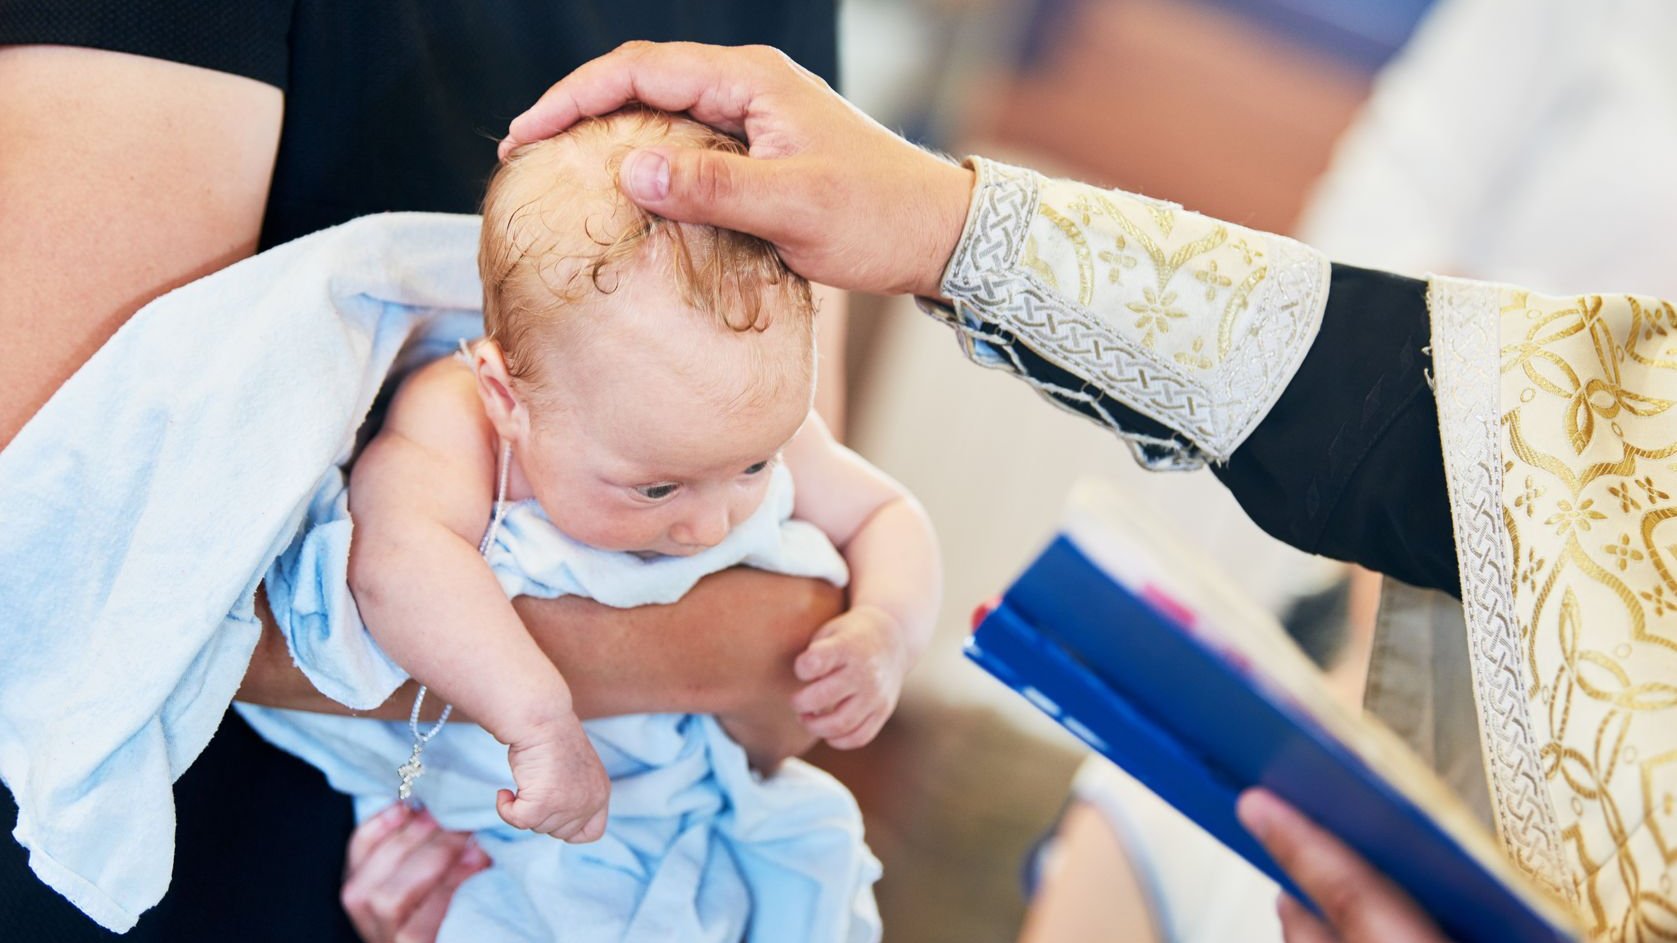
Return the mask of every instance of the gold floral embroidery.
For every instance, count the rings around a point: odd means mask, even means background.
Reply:
[[[1071,260],[1075,260],[1079,303],[1088,304],[1084,288],[1106,286],[1119,294],[1113,307],[1134,311],[1138,346],[1186,368],[1208,372],[1222,365],[1251,329],[1248,315],[1253,297],[1270,275],[1261,241],[1228,224],[1184,213],[1176,206],[1123,193],[1078,188],[1061,191],[1050,187],[1038,211],[1047,226],[1032,228],[1045,243],[1050,239],[1071,249],[1070,258],[1054,263],[1060,285],[1071,285]],[[1110,238],[1109,248],[1090,249]],[[1030,253],[1027,264],[1040,257]]]
[[[1034,237],[1027,237],[1020,261],[1022,267],[1040,279],[1051,289],[1058,290],[1059,286],[1057,276],[1052,266],[1045,261],[1039,256],[1037,241]]]
[[[1093,299],[1093,267],[1087,238],[1075,222],[1057,212],[1051,207],[1045,205],[1041,207],[1041,214],[1062,232],[1073,251],[1076,262],[1078,287],[1077,300],[1080,305],[1087,306]]]
[[[1126,253],[1127,243],[1123,234],[1115,237],[1115,247],[1111,250],[1104,250],[1098,253],[1098,258],[1108,264],[1108,283],[1114,285],[1122,285],[1122,273],[1126,270],[1135,268],[1138,264],[1137,260]]]
[[[1584,500],[1575,508],[1570,501],[1562,500],[1557,503],[1558,511],[1543,522],[1547,525],[1553,525],[1559,534],[1566,534],[1575,529],[1588,532],[1592,521],[1605,519],[1606,515],[1593,509],[1593,500]]]
[[[1669,499],[1670,495],[1654,486],[1653,477],[1647,476],[1635,483],[1643,489],[1649,504],[1654,505]]]
[[[1515,498],[1512,505],[1517,509],[1523,507],[1528,518],[1532,516],[1535,508],[1536,501],[1546,493],[1546,489],[1536,486],[1531,475],[1525,477],[1523,490]]]
[[[1677,323],[1671,304],[1623,297],[1550,298],[1510,289],[1502,293],[1502,422],[1504,455],[1513,461],[1504,478],[1504,522],[1520,563],[1511,580],[1530,685],[1528,701],[1581,915],[1595,938],[1624,942],[1677,938],[1677,679],[1677,511],[1668,502],[1677,485],[1677,361],[1669,348]],[[1553,493],[1544,515],[1534,509]]]
[[[1206,267],[1195,273],[1195,279],[1206,286],[1205,299],[1210,302],[1215,299],[1217,292],[1221,289],[1230,287],[1233,283],[1231,278],[1218,272],[1218,262],[1214,259],[1208,262]]]
[[[1633,510],[1640,509],[1641,505],[1640,501],[1633,496],[1628,485],[1622,483],[1608,487],[1608,493],[1619,500],[1620,513],[1628,513]]]
[[[1544,571],[1546,560],[1536,554],[1535,549],[1527,548],[1525,564],[1520,571],[1519,580],[1534,591],[1537,587],[1537,581]]]
[[[1143,294],[1143,301],[1128,303],[1127,308],[1139,315],[1135,323],[1136,328],[1144,331],[1143,346],[1151,349],[1155,344],[1155,331],[1162,333],[1168,332],[1171,321],[1185,318],[1187,313],[1175,307],[1176,299],[1175,291],[1160,293],[1151,288],[1145,288]]]
[[[1674,600],[1666,595],[1663,585],[1656,585],[1649,591],[1644,591],[1637,594],[1654,608],[1656,617],[1663,616],[1667,610],[1677,608],[1674,604]]]
[[[1251,245],[1247,239],[1241,238],[1232,243],[1232,247],[1242,255],[1243,264],[1251,266],[1255,260],[1263,258],[1264,252]]]
[[[1194,338],[1189,351],[1178,352],[1174,358],[1177,363],[1199,369],[1209,369],[1215,365],[1215,361],[1203,352],[1204,342],[1203,338]]]
[[[1293,241],[1208,218],[1147,197],[1046,178],[1024,170],[974,157],[978,179],[967,227],[946,271],[942,288],[950,306],[932,306],[936,316],[991,354],[999,332],[1173,431],[1169,437],[1127,428],[1111,415],[1103,417],[1149,467],[1185,468],[1227,459],[1267,412],[1300,364],[1320,323],[1330,269],[1325,256]],[[1063,393],[1052,385],[1025,377],[1053,397]],[[1002,329],[987,334],[979,324]]]
[[[1609,544],[1604,547],[1604,551],[1610,556],[1616,558],[1618,567],[1621,572],[1627,569],[1630,563],[1642,560],[1644,557],[1641,551],[1632,547],[1630,543],[1630,536],[1626,534],[1621,534],[1618,542]]]

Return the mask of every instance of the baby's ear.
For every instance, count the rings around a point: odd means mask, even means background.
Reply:
[[[472,366],[477,382],[477,388],[487,416],[503,441],[520,442],[526,438],[528,427],[527,410],[514,392],[512,381],[502,350],[494,340],[484,339],[472,347]]]

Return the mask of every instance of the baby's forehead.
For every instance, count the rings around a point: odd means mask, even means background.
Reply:
[[[761,298],[760,328],[731,328],[718,314],[691,307],[675,274],[657,258],[657,252],[648,252],[624,271],[614,291],[594,294],[574,305],[565,321],[580,329],[571,334],[574,355],[612,361],[624,367],[676,365],[692,375],[739,372],[764,368],[778,373],[812,359],[815,337],[806,311],[794,299],[777,292]]]
[[[727,230],[669,222],[642,211],[618,191],[615,172],[623,156],[636,146],[672,142],[728,149],[739,143],[677,116],[631,111],[584,123],[550,140],[516,149],[495,176],[485,200],[480,266],[484,281],[486,324],[492,334],[526,364],[538,344],[558,354],[586,355],[590,338],[639,326],[650,332],[642,361],[692,359],[698,350],[750,351],[749,363],[777,375],[808,357],[813,310],[807,283],[789,272],[769,243]],[[795,328],[797,344],[771,343],[774,338],[734,338],[776,322]],[[666,319],[649,325],[620,324],[649,314]],[[682,342],[674,348],[653,348],[677,338]]]
[[[703,404],[710,408],[751,401],[769,390],[779,395],[805,396],[813,382],[814,336],[790,302],[774,300],[765,329],[740,331],[728,327],[711,314],[686,307],[670,274],[655,271],[634,271],[621,290],[588,298],[583,317],[570,319],[562,341],[550,348],[545,366],[556,374],[568,374],[590,390],[638,390],[650,395]]]
[[[809,409],[813,398],[813,368],[788,350],[751,346],[763,357],[716,357],[670,347],[629,352],[636,368],[627,370],[619,363],[596,363],[605,369],[575,369],[544,405],[573,434],[613,444],[618,454],[638,467],[683,477],[676,469],[695,469],[732,464],[744,465],[768,457],[791,437]],[[545,421],[537,405],[530,405],[537,423]]]

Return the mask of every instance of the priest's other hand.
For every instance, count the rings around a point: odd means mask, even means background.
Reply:
[[[622,161],[619,186],[647,211],[678,221],[709,224],[754,234],[775,244],[788,266],[809,279],[843,289],[937,296],[943,271],[962,231],[973,183],[972,172],[914,146],[867,117],[816,77],[773,48],[631,42],[582,66],[550,88],[534,106],[512,121],[500,152],[556,134],[583,117],[608,113],[633,102],[693,117],[748,142],[749,158],[673,146],[634,150]]]
[[[490,866],[490,860],[468,833],[443,830],[428,812],[413,810],[398,802],[358,826],[349,841],[341,902],[364,943],[433,943],[454,893],[466,879]]]
[[[1241,821],[1304,892],[1316,902],[1324,914],[1326,923],[1289,896],[1283,895],[1278,906],[1286,943],[1448,943],[1447,939],[1416,906],[1413,901],[1338,840],[1272,794],[1259,788],[1243,793],[1236,808]]]

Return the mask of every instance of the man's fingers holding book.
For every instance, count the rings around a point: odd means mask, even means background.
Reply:
[[[1348,943],[1447,943],[1446,939],[1403,893],[1338,840],[1272,794],[1253,788],[1242,795],[1236,808],[1241,821],[1301,889],[1312,898],[1335,935],[1324,936],[1324,925],[1299,907],[1282,909],[1283,925],[1288,943],[1313,943],[1335,939]]]

